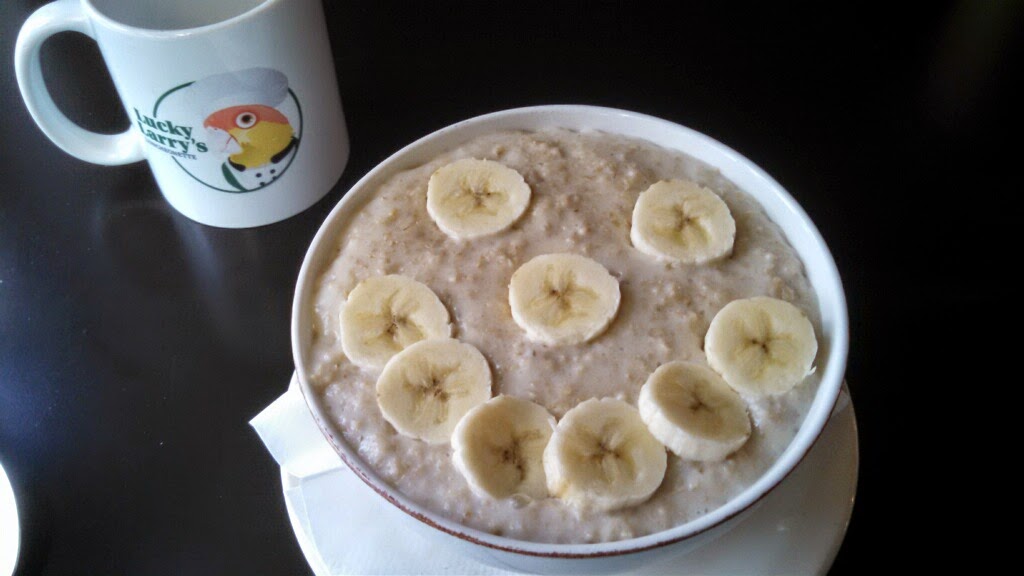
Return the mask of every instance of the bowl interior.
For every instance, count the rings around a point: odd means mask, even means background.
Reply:
[[[600,107],[564,105],[513,109],[466,120],[433,133],[398,151],[357,182],[328,216],[311,245],[301,268],[293,308],[292,334],[293,352],[301,389],[318,424],[341,457],[373,489],[411,515],[442,530],[487,546],[528,554],[584,556],[603,555],[642,550],[686,538],[713,527],[751,506],[782,480],[802,459],[822,430],[839,393],[845,367],[848,344],[847,309],[839,275],[830,252],[809,218],[782,186],[745,157],[707,136],[673,123],[637,113]],[[515,540],[468,528],[424,509],[393,490],[346,444],[309,385],[306,366],[312,335],[312,293],[316,279],[335,254],[336,240],[365,201],[394,173],[423,164],[439,154],[476,137],[501,130],[534,130],[557,127],[583,131],[596,130],[642,139],[668,149],[677,150],[706,162],[758,201],[771,219],[778,224],[804,263],[806,272],[818,299],[821,324],[817,370],[822,374],[821,382],[807,416],[790,445],[761,478],[723,506],[703,516],[668,530],[633,539],[599,544],[548,544]]]

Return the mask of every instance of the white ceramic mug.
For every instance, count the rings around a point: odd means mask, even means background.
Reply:
[[[209,225],[236,229],[272,223],[301,212],[323,197],[338,180],[348,159],[348,139],[320,0],[59,0],[36,10],[25,23],[16,42],[15,63],[18,84],[33,119],[55,144],[76,158],[108,166],[147,160],[167,201],[190,219]],[[44,84],[39,57],[40,47],[50,35],[71,30],[91,36],[97,43],[132,125],[123,134],[103,135],[84,130],[65,117],[55,105]]]

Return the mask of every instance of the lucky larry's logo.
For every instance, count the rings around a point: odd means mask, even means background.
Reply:
[[[172,156],[177,165],[198,181],[213,189],[234,193],[251,192],[269,186],[287,170],[298,151],[302,130],[302,112],[297,98],[288,85],[287,77],[279,71],[266,68],[251,69],[215,75],[175,87],[160,96],[149,115],[135,107],[133,121],[150,145]]]

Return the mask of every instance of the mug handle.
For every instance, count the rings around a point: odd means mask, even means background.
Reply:
[[[96,41],[91,24],[78,0],[58,0],[36,10],[27,20],[21,29],[17,39],[15,51],[15,68],[17,80],[21,93],[31,115],[42,131],[55,144],[69,154],[82,160],[103,165],[123,165],[144,159],[143,148],[139,136],[130,128],[121,134],[105,135],[83,129],[67,118],[57,107],[45,86],[40,60],[40,49],[45,40],[57,33],[67,31],[81,32]]]

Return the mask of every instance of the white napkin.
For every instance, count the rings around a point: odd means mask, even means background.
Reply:
[[[278,464],[294,477],[304,478],[342,467],[343,462],[327,441],[315,422],[298,387],[297,377],[293,375],[288,391],[271,404],[249,422],[255,429]]]
[[[304,479],[301,485],[301,496],[308,524],[308,529],[327,574],[431,575],[454,574],[469,576],[502,575],[514,574],[481,564],[470,558],[439,548],[438,542],[426,538],[415,529],[403,529],[410,520],[403,512],[385,502],[348,469],[344,468]],[[293,494],[292,505],[296,504],[299,494]],[[304,506],[315,502],[316,506]]]
[[[429,542],[414,530],[403,530],[401,534],[395,534],[394,527],[405,521],[400,510],[388,505],[345,466],[317,427],[293,376],[289,389],[250,422],[280,466],[297,481],[284,493],[304,534],[311,536],[315,557],[307,557],[317,574],[455,574],[476,575],[511,574],[478,563],[468,558],[438,553],[436,543]],[[316,502],[317,506],[307,507],[305,502]],[[338,493],[347,494],[348,498],[338,499]]]

